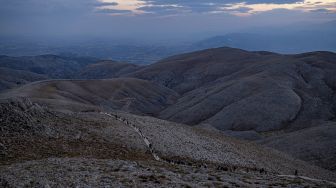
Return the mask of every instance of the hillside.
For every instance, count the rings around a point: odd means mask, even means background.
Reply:
[[[82,185],[100,186],[115,184],[127,186],[136,183],[141,183],[154,188],[157,183],[169,186],[197,185],[212,186],[236,185],[243,186],[261,185],[265,186],[278,185],[293,186],[298,185],[323,186],[334,185],[325,181],[316,181],[301,179],[295,180],[289,176],[278,176],[282,175],[293,174],[295,170],[299,171],[301,176],[333,180],[336,176],[328,171],[318,168],[275,151],[263,148],[257,145],[233,139],[214,132],[195,129],[191,127],[149,117],[136,116],[131,114],[117,112],[101,113],[77,113],[65,114],[41,107],[26,99],[2,101],[0,105],[1,113],[7,118],[0,118],[2,129],[0,140],[1,144],[1,160],[0,181],[2,185],[13,186],[63,185],[68,187],[74,180]],[[160,157],[156,162],[152,155],[153,151]],[[87,177],[90,181],[82,181]]]
[[[327,122],[335,120],[336,112],[336,61],[336,54],[329,52],[313,52],[295,55],[284,55],[267,52],[251,52],[229,48],[217,48],[180,55],[165,59],[129,75],[135,77],[152,81],[170,88],[181,94],[177,102],[160,112],[159,118],[204,128],[217,129],[222,130],[224,134],[238,138],[250,140],[268,140],[260,143],[288,153],[293,156],[328,169],[334,170],[335,154],[330,148],[336,140],[331,131],[334,126],[329,127],[321,126]]]
[[[1,68],[0,66],[0,91],[12,88],[26,84],[32,82],[36,81],[43,80],[47,79],[47,77],[43,75],[34,73],[28,71],[16,70],[8,68]]]
[[[242,131],[253,130],[260,132],[287,129],[295,130],[311,126],[312,120],[329,120],[335,116],[335,101],[334,97],[336,65],[334,61],[336,53],[319,52],[290,56],[264,52],[251,52],[229,48],[217,48],[176,56],[166,59],[135,72],[127,75],[152,81],[165,86],[174,90],[182,95],[176,104],[170,106],[161,112],[159,117],[173,121],[194,125],[203,123],[210,124],[221,130],[231,130]]]
[[[167,88],[142,80],[130,78],[119,78],[121,79],[93,80],[54,80],[37,82],[29,84],[17,89],[6,92],[0,95],[3,98],[22,97],[26,97],[32,100],[48,107],[62,111],[96,111],[100,109],[106,109],[104,110],[115,109],[140,114],[154,114],[170,104],[174,103],[178,96],[175,92]]]
[[[288,153],[296,158],[304,160],[327,169],[335,171],[336,169],[335,163],[336,159],[336,139],[334,138],[336,133],[336,122],[330,122],[328,123],[322,123],[318,124],[318,126],[302,130],[279,135],[272,136],[259,141],[257,142],[261,144]]]
[[[0,56],[0,92],[35,81],[54,79],[107,79],[120,77],[122,75],[141,69],[142,67],[134,64],[117,62],[110,60],[100,60],[95,58],[87,57],[55,56],[57,55],[42,55],[38,56],[24,56],[20,57]]]
[[[228,160],[230,165],[250,167],[259,163],[264,168],[275,171],[283,169],[283,174],[290,174],[295,169],[287,167],[304,168],[309,164],[293,165],[289,158],[293,157],[317,166],[334,171],[336,159],[333,147],[336,139],[334,135],[336,108],[336,70],[336,53],[326,52],[315,52],[293,55],[285,55],[262,51],[253,52],[230,48],[216,48],[174,56],[146,66],[139,66],[111,61],[104,61],[88,64],[75,75],[83,80],[60,79],[34,82],[2,93],[0,98],[14,101],[23,97],[52,111],[72,114],[80,112],[86,115],[98,112],[118,113],[129,122],[136,122],[142,133],[147,132],[146,138],[157,142],[153,148],[157,155],[175,159],[186,158],[198,161],[208,160],[212,163],[220,163]],[[292,156],[274,156],[269,157],[282,161],[275,167],[261,162],[272,160],[262,156],[273,151],[270,147]],[[224,144],[238,141],[230,137],[252,141],[258,145],[248,145],[253,151],[243,147],[247,142],[237,146],[240,150]],[[121,112],[143,115],[149,115],[153,117],[141,117]],[[203,133],[216,140],[210,140],[199,135]],[[265,151],[259,151],[260,145],[268,147]],[[217,144],[217,138],[226,140]],[[173,129],[173,134],[164,128]],[[40,161],[49,164],[52,160]],[[114,79],[95,79],[112,77]],[[187,139],[194,139],[193,144]],[[244,161],[242,156],[248,156]]]

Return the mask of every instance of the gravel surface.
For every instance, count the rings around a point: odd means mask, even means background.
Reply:
[[[120,160],[104,160],[77,158],[50,158],[48,159],[20,163],[4,167],[0,171],[0,186],[5,187],[333,187],[331,183],[299,178],[294,177],[281,177],[269,174],[261,174],[258,172],[230,172],[209,168],[201,168],[182,165],[167,165],[154,162],[139,161],[139,162]]]

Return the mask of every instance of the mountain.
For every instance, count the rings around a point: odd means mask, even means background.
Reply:
[[[336,70],[336,53],[321,51],[292,55],[286,55],[263,51],[247,51],[233,48],[221,47],[173,56],[150,65],[140,66],[110,61],[100,61],[83,65],[72,75],[82,80],[70,79],[59,79],[33,82],[1,93],[0,97],[3,101],[0,121],[4,134],[1,141],[2,156],[8,156],[2,163],[7,165],[4,171],[0,171],[0,180],[5,179],[8,184],[20,186],[13,181],[19,177],[24,183],[27,178],[39,182],[49,171],[36,167],[46,165],[72,177],[79,178],[70,171],[64,170],[69,165],[79,173],[83,173],[82,164],[89,164],[90,172],[95,171],[99,176],[114,175],[116,173],[93,169],[98,165],[103,167],[109,164],[122,165],[128,173],[122,173],[123,178],[130,173],[144,174],[142,166],[146,166],[154,177],[147,177],[144,181],[152,183],[156,181],[169,183],[153,175],[160,168],[161,175],[183,182],[193,176],[200,178],[205,174],[221,174],[219,179],[234,182],[238,185],[248,187],[247,181],[258,179],[261,175],[268,180],[259,184],[270,186],[265,182],[271,182],[287,186],[298,186],[289,179],[298,176],[290,176],[296,171],[305,176],[333,180],[336,160],[333,148],[335,144],[334,132],[336,109]],[[305,185],[321,187],[321,182],[328,182],[300,177]],[[21,177],[15,175],[3,177],[7,174],[16,174],[24,168],[31,168]],[[248,173],[248,180],[240,180],[240,172]],[[188,177],[181,178],[180,173],[188,172]],[[41,143],[47,143],[45,147],[40,148]],[[22,154],[17,151],[27,151]],[[40,175],[34,176],[35,171]],[[265,169],[268,173],[264,176]],[[112,171],[112,167],[107,170]]]
[[[217,132],[201,130],[188,126],[148,117],[138,116],[126,113],[112,111],[108,113],[60,113],[41,106],[26,99],[11,99],[0,103],[1,114],[5,117],[0,119],[1,128],[0,137],[1,156],[0,181],[1,185],[18,187],[25,186],[54,185],[69,186],[75,181],[82,186],[93,186],[122,185],[129,186],[135,183],[152,187],[159,185],[170,186],[197,186],[201,185],[216,186],[270,186],[274,185],[293,186],[333,186],[332,182],[307,179],[302,176],[332,180],[336,177],[333,173],[292,158],[279,152],[263,148],[255,144],[237,140],[223,135]],[[303,178],[290,176],[296,171],[297,170]]]
[[[336,52],[336,40],[334,36],[336,33],[336,21],[332,21],[326,23],[310,25],[290,25],[286,27],[276,28],[257,28],[241,33],[230,33],[207,38],[203,40],[194,43],[190,48],[196,50],[221,47],[226,46],[253,51],[261,51],[265,50],[280,53],[288,53],[290,54],[321,50]]]
[[[162,60],[157,63],[153,64],[133,73],[125,75],[153,81],[173,89],[181,94],[182,94],[207,84],[217,79],[240,69],[245,65],[247,66],[252,62],[257,63],[262,60],[270,60],[274,57],[279,57],[272,54],[263,56],[257,53],[252,53],[243,50],[224,47],[224,48],[211,49],[202,51],[198,51],[170,57]],[[227,63],[226,67],[223,63]]]
[[[316,120],[329,120],[335,117],[335,83],[336,64],[332,60],[336,58],[336,54],[327,52],[316,52],[291,56],[265,52],[251,52],[229,48],[217,48],[175,56],[161,61],[128,75],[138,78],[152,81],[172,89],[182,95],[175,104],[168,107],[159,114],[160,118],[191,125],[202,124],[210,124],[218,129],[225,130],[244,131],[253,130],[260,132],[282,130],[295,130],[311,126],[312,122]]]
[[[274,52],[283,53],[289,53],[289,54],[320,50],[331,51],[336,51],[335,39],[326,34],[316,31],[303,31],[293,34],[270,34],[248,33],[233,33],[220,36],[211,37],[198,42],[193,45],[193,49],[203,49],[220,47],[225,46],[229,46],[234,48],[238,48],[247,50],[258,51],[266,50]]]
[[[129,75],[135,77],[152,81],[172,89],[181,94],[181,96],[176,103],[161,111],[158,117],[172,121],[200,127],[211,127],[222,130],[224,134],[244,139],[252,140],[267,139],[263,144],[288,153],[298,158],[329,169],[334,170],[335,154],[331,148],[335,141],[332,135],[332,127],[328,128],[322,125],[335,120],[336,110],[336,76],[335,53],[327,52],[314,52],[295,55],[284,55],[266,52],[252,52],[229,48],[217,48],[185,54],[168,58]],[[312,141],[307,138],[316,136]],[[324,134],[330,130],[330,134]]]

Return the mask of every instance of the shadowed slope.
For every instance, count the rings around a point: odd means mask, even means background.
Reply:
[[[267,138],[264,144],[286,152],[293,156],[328,169],[334,169],[333,164],[335,163],[334,152],[331,148],[334,142],[333,132],[335,125],[325,126],[320,126],[321,122],[335,119],[336,112],[336,54],[329,52],[314,52],[288,56],[265,52],[248,52],[235,49],[218,48],[173,57],[134,73],[139,77],[149,79],[168,86],[183,94],[175,104],[168,107],[161,112],[158,117],[191,125],[204,124],[225,131],[230,135],[242,138],[260,139],[269,134],[257,134],[264,132],[276,132],[279,136]],[[179,82],[175,82],[173,76],[164,77],[160,74],[154,74],[155,70],[166,70],[170,68],[180,72],[174,77],[181,78]],[[186,67],[181,70],[173,67]],[[189,92],[190,87],[197,87]]]
[[[176,104],[170,106],[161,112],[159,117],[173,121],[194,125],[202,123],[210,124],[219,129],[226,130],[246,131],[253,130],[260,132],[287,129],[295,130],[311,126],[312,120],[325,120],[332,119],[335,115],[335,94],[336,54],[328,52],[315,52],[290,56],[266,52],[251,52],[229,48],[217,48],[171,57],[149,66],[129,75],[139,78],[150,80],[168,87],[183,95]]]
[[[335,139],[336,131],[336,123],[330,123],[325,123],[319,126],[280,135],[274,136],[258,141],[258,143],[271,147],[278,150],[286,152],[290,154],[295,157],[330,170],[336,170],[336,137]]]

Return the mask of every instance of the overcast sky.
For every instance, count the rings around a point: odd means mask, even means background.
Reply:
[[[116,38],[120,37],[131,38],[153,38],[157,39],[162,38],[185,38],[203,35],[213,35],[232,32],[243,31],[249,28],[276,26],[285,26],[297,23],[320,23],[333,20],[336,20],[336,0],[247,0],[243,1],[225,0],[0,0],[0,35],[4,36],[11,35],[24,35],[69,37],[74,36],[99,36]]]

